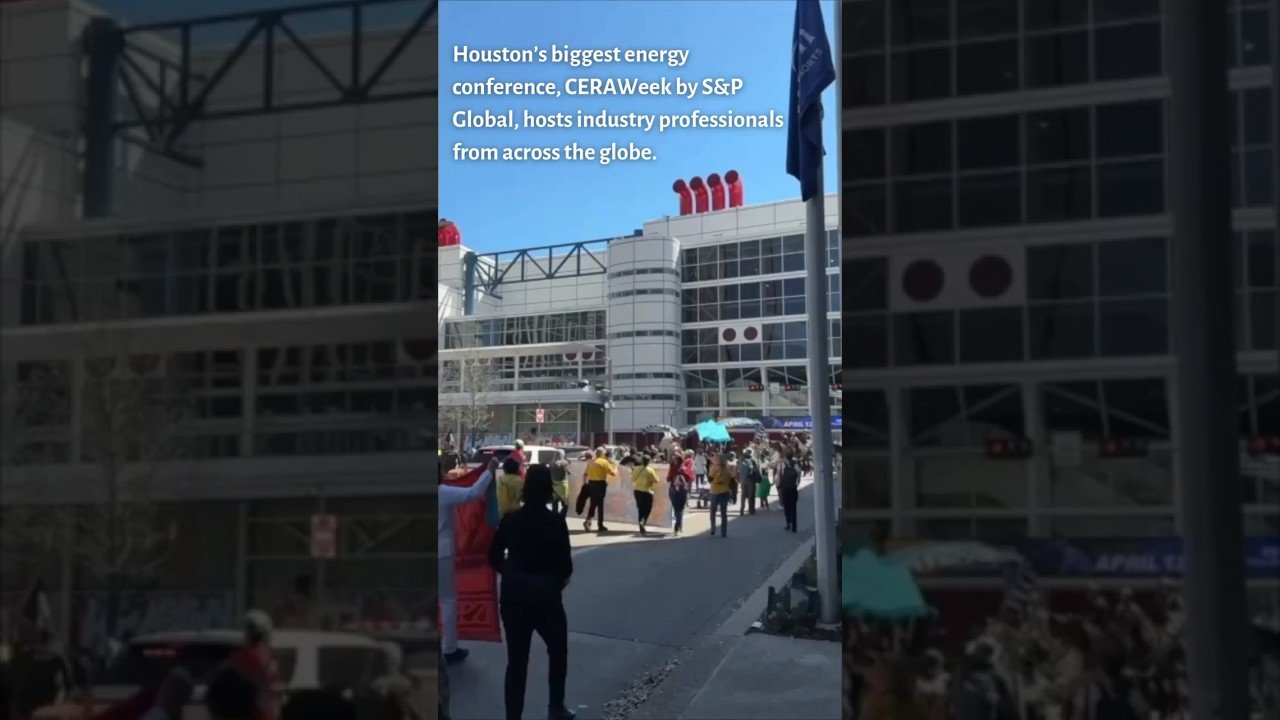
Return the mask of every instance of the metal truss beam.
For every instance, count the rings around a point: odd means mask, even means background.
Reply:
[[[95,178],[86,182],[86,214],[93,216],[108,214],[100,208],[110,204],[109,172],[102,165],[110,165],[113,141],[119,138],[146,147],[161,156],[187,166],[201,166],[201,159],[177,149],[187,131],[197,122],[386,102],[437,97],[437,89],[389,90],[384,87],[385,74],[404,56],[406,47],[437,14],[438,0],[340,0],[299,6],[126,27],[122,27],[108,18],[95,19],[86,32],[85,40],[90,61],[86,136],[87,174]],[[298,18],[332,11],[348,11],[350,60],[347,72],[335,72],[294,28]],[[369,7],[397,5],[421,8],[386,53],[367,72],[361,65],[367,43],[364,15]],[[328,96],[303,100],[281,100],[275,84],[276,54],[282,49],[295,49],[330,85]],[[262,54],[262,67],[252,105],[222,108],[210,107],[210,100],[244,56],[255,46]],[[231,24],[247,24],[231,42],[231,49],[207,75],[197,71],[191,40],[197,31]],[[145,45],[159,35],[176,36],[175,57],[167,57]],[[115,102],[119,86],[124,90],[122,103]]]
[[[595,240],[489,253],[468,253],[464,260],[466,298],[464,314],[472,314],[475,294],[482,293],[501,299],[498,289],[503,284],[530,282],[608,274],[607,259],[604,254],[613,237]],[[633,236],[640,235],[638,230]]]

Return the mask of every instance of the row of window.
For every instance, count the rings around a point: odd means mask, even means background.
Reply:
[[[682,321],[686,323],[800,315],[805,314],[805,277],[695,288],[681,291],[682,305]],[[839,275],[829,274],[827,278],[828,288],[828,312],[838,312],[841,307],[841,281]]]
[[[678,269],[672,268],[639,268],[641,269],[626,270],[610,272],[608,277],[612,278],[651,274],[667,274],[679,277],[681,273]]]
[[[643,373],[619,373],[612,376],[614,380],[660,379],[679,379],[680,374],[672,372],[647,372]]]
[[[1093,81],[1111,81],[1158,76],[1162,73],[1161,23],[1157,20],[1009,37],[1001,39],[938,45],[886,52],[882,50],[844,56],[842,106],[851,109],[928,100],[1083,84]]]
[[[178,316],[421,301],[435,297],[430,287],[436,276],[436,257],[423,255],[416,261],[384,260],[318,264],[305,268],[250,269],[211,273],[191,273],[50,283],[28,282],[23,285],[21,323],[29,325],[108,321]]]
[[[679,290],[667,288],[643,288],[639,289],[612,292],[608,295],[610,299],[616,299],[637,296],[665,295],[677,298],[682,297]]]
[[[761,341],[736,344],[720,344],[718,328],[685,329],[680,332],[682,347],[682,364],[729,362],[753,362],[771,360],[802,360],[807,358],[807,323],[803,321],[788,322],[763,324],[761,328]],[[842,349],[841,334],[842,320],[830,320],[830,357],[840,357]]]
[[[1041,416],[1037,421],[1050,436],[1056,433],[1078,433],[1083,440],[1093,444],[1105,438],[1142,438],[1159,443],[1170,440],[1169,386],[1163,378],[1121,379],[1048,382],[1039,385]],[[908,387],[900,391],[905,445],[917,448],[982,448],[989,439],[1033,435],[1025,415],[1021,387],[1014,385]],[[892,423],[887,391],[871,389],[846,389],[845,443],[847,447],[888,448]],[[1280,431],[1280,380],[1273,373],[1239,377],[1239,430],[1241,437]],[[1051,446],[1036,451],[1052,453]]]
[[[640,330],[636,331],[627,331],[612,333],[609,334],[609,339],[621,339],[639,337],[679,337],[679,332],[672,330]]]
[[[86,279],[107,280],[178,273],[194,273],[379,260],[409,260],[423,256],[435,259],[437,240],[435,213],[419,212],[371,216],[263,223],[135,233],[85,239],[29,242],[24,245],[24,282],[58,283]]]
[[[1033,32],[1160,19],[1161,0],[1017,0],[848,0],[842,6],[842,45],[848,54],[889,47],[904,47],[1012,35],[1020,31]],[[1266,0],[1249,0],[1255,5]]]
[[[850,317],[845,320],[845,361],[850,367],[871,368],[1033,361],[1076,358],[1162,355],[1168,352],[1168,301],[1164,299],[1068,303],[1050,303],[1020,307],[1008,307]],[[1265,347],[1274,346],[1274,328],[1267,329],[1268,322],[1274,320],[1274,312],[1259,312],[1255,321],[1255,339]]]
[[[858,182],[878,179],[1015,169],[1024,165],[1041,166],[1130,157],[1158,156],[1164,152],[1164,107],[1162,99],[927,122],[886,128],[850,130],[844,133],[844,172],[847,181]],[[1259,109],[1256,91],[1237,96],[1244,105],[1245,136],[1256,144],[1270,142],[1265,125],[1269,117],[1265,90]]]
[[[604,338],[606,323],[605,310],[586,311],[447,322],[445,326],[445,349],[453,349],[600,340]]]
[[[684,400],[683,397],[671,394],[637,394],[635,395],[621,395],[613,397],[613,401],[618,402],[656,401],[673,402],[680,402]]]
[[[1031,247],[1026,250],[1026,296],[1033,301],[1080,300],[1090,298],[1133,298],[1165,294],[1169,286],[1169,257],[1167,243],[1163,238],[1138,238],[1088,243],[1077,243]],[[1253,230],[1233,234],[1235,288],[1239,291],[1262,291],[1280,288],[1280,269],[1277,264],[1280,255],[1273,230]],[[841,308],[847,313],[883,311],[888,308],[890,283],[888,258],[868,257],[847,260],[843,269],[845,303]]]
[[[683,282],[696,282],[800,271],[805,270],[805,239],[803,234],[726,243],[684,249],[681,256],[681,276]],[[838,230],[828,230],[826,239],[827,255],[827,267],[839,267],[840,237]]]

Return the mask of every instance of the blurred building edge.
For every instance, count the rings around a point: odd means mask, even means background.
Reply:
[[[231,625],[245,607],[274,607],[300,573],[314,576],[316,602],[335,625],[380,604],[407,622],[435,616],[434,459],[435,330],[430,320],[436,246],[436,15],[432,0],[376,1],[260,12],[213,24],[198,19],[138,28],[83,3],[51,0],[0,4],[0,312],[3,401],[0,504],[4,514],[2,600],[10,607],[42,576],[54,600],[55,629],[72,642],[99,649],[110,635]],[[327,538],[313,537],[315,516],[331,516]]]
[[[846,416],[844,516],[850,535],[887,521],[898,539],[999,542],[1057,538],[1114,544],[1137,538],[1155,546],[1184,533],[1177,433],[1191,415],[1173,393],[1172,252],[1170,57],[1184,51],[1171,45],[1166,2],[997,2],[842,0],[841,219]],[[1222,238],[1222,253],[1234,253],[1239,477],[1214,479],[1243,489],[1245,534],[1262,540],[1280,535],[1280,456],[1268,449],[1280,430],[1280,377],[1276,373],[1277,310],[1280,297],[1272,170],[1276,139],[1270,78],[1264,69],[1276,48],[1266,38],[1270,0],[1237,0],[1227,7],[1233,236]],[[1255,607],[1280,604],[1280,581],[1260,575],[1249,581]],[[1136,579],[1135,589],[1156,587],[1160,573]]]

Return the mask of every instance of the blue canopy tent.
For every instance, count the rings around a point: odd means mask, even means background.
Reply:
[[[695,427],[699,440],[703,442],[731,442],[731,437],[725,426],[714,420],[706,420],[699,424]]]
[[[909,567],[901,563],[888,561],[878,556],[870,549],[864,548],[852,556],[845,556],[842,561],[842,604],[846,614],[885,620],[906,620],[928,615],[928,608]]]

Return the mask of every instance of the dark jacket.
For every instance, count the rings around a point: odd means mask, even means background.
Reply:
[[[569,536],[567,526],[561,515],[539,504],[527,504],[502,518],[488,553],[488,562],[492,568],[503,576],[501,587],[501,602],[522,603],[559,602],[563,590],[567,585],[573,569]]]

